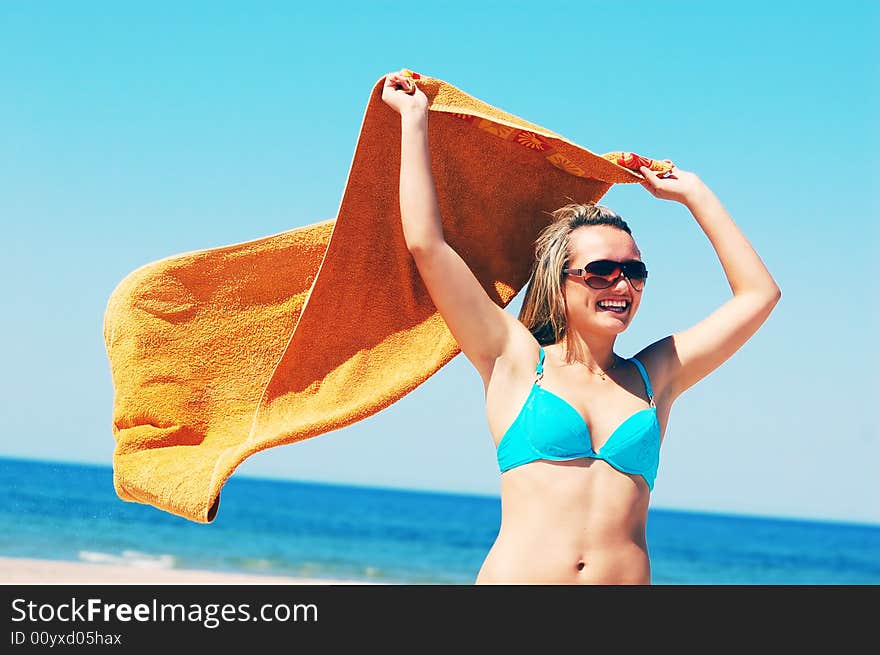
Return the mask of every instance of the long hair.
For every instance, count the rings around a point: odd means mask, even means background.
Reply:
[[[562,288],[564,280],[563,269],[569,267],[570,245],[570,233],[580,226],[607,225],[623,230],[632,236],[630,228],[619,215],[607,207],[593,203],[570,203],[550,213],[554,220],[541,231],[535,242],[535,255],[522,306],[518,318],[526,326],[541,345],[558,343],[566,334],[567,325],[564,298]]]

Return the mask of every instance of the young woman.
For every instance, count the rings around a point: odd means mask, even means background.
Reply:
[[[652,343],[627,360],[614,352],[615,339],[632,323],[646,287],[647,271],[627,223],[611,210],[591,203],[566,205],[553,212],[554,219],[537,238],[532,271],[518,321],[491,300],[462,259],[444,240],[429,160],[427,97],[400,72],[386,75],[381,99],[401,115],[400,207],[406,242],[428,291],[466,357],[476,367],[485,385],[488,423],[497,450],[501,479],[502,520],[499,533],[477,576],[476,583],[531,584],[650,584],[651,572],[646,539],[647,513],[669,411],[676,398],[727,360],[759,329],[779,300],[781,292],[762,261],[713,193],[695,174],[674,167],[664,179],[643,167],[644,187],[657,198],[679,202],[689,209],[716,251],[734,296],[694,326]]]

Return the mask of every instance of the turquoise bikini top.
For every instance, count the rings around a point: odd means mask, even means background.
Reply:
[[[652,491],[658,467],[661,436],[659,422],[648,375],[642,363],[634,357],[630,359],[637,367],[644,381],[650,405],[626,418],[614,431],[597,452],[593,450],[589,429],[579,412],[565,399],[537,385],[543,376],[544,350],[541,346],[539,362],[536,369],[537,376],[529,395],[519,413],[500,441],[497,450],[498,463],[502,472],[536,460],[562,461],[583,458],[601,459],[616,469],[628,474],[641,475]]]

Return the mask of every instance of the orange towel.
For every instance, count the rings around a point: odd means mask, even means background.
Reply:
[[[122,279],[109,298],[104,318],[104,337],[113,381],[114,487],[121,500],[148,504],[197,522],[210,523],[217,515],[221,489],[238,465],[253,453],[331,432],[375,414],[419,386],[461,351],[434,307],[405,244],[399,212],[400,116],[380,100],[384,77],[373,86],[337,217],[252,241],[175,255],[141,266]],[[639,164],[664,172],[673,165],[621,151],[599,156],[546,129],[484,103],[443,80],[409,73],[429,99],[429,136],[433,170],[446,241],[465,259],[494,301],[504,308],[527,282],[536,234],[550,219],[547,213],[571,201],[598,201],[614,183],[640,182]]]

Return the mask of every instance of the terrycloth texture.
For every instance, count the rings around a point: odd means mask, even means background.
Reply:
[[[104,318],[104,335],[113,381],[114,486],[120,499],[146,504],[206,524],[216,517],[222,487],[242,460],[262,450],[315,437],[369,417],[411,392],[461,351],[429,297],[404,240],[399,210],[400,116],[381,101],[382,78],[372,89],[337,217],[252,241],[176,255],[142,266],[125,277],[110,295]],[[639,164],[663,172],[673,165],[620,151],[599,156],[550,131],[487,104],[438,79],[412,74],[429,99],[429,136],[433,172],[446,240],[465,260],[493,300],[504,308],[527,283],[536,235],[552,218],[547,214],[570,201],[598,201],[614,183],[640,182]]]

